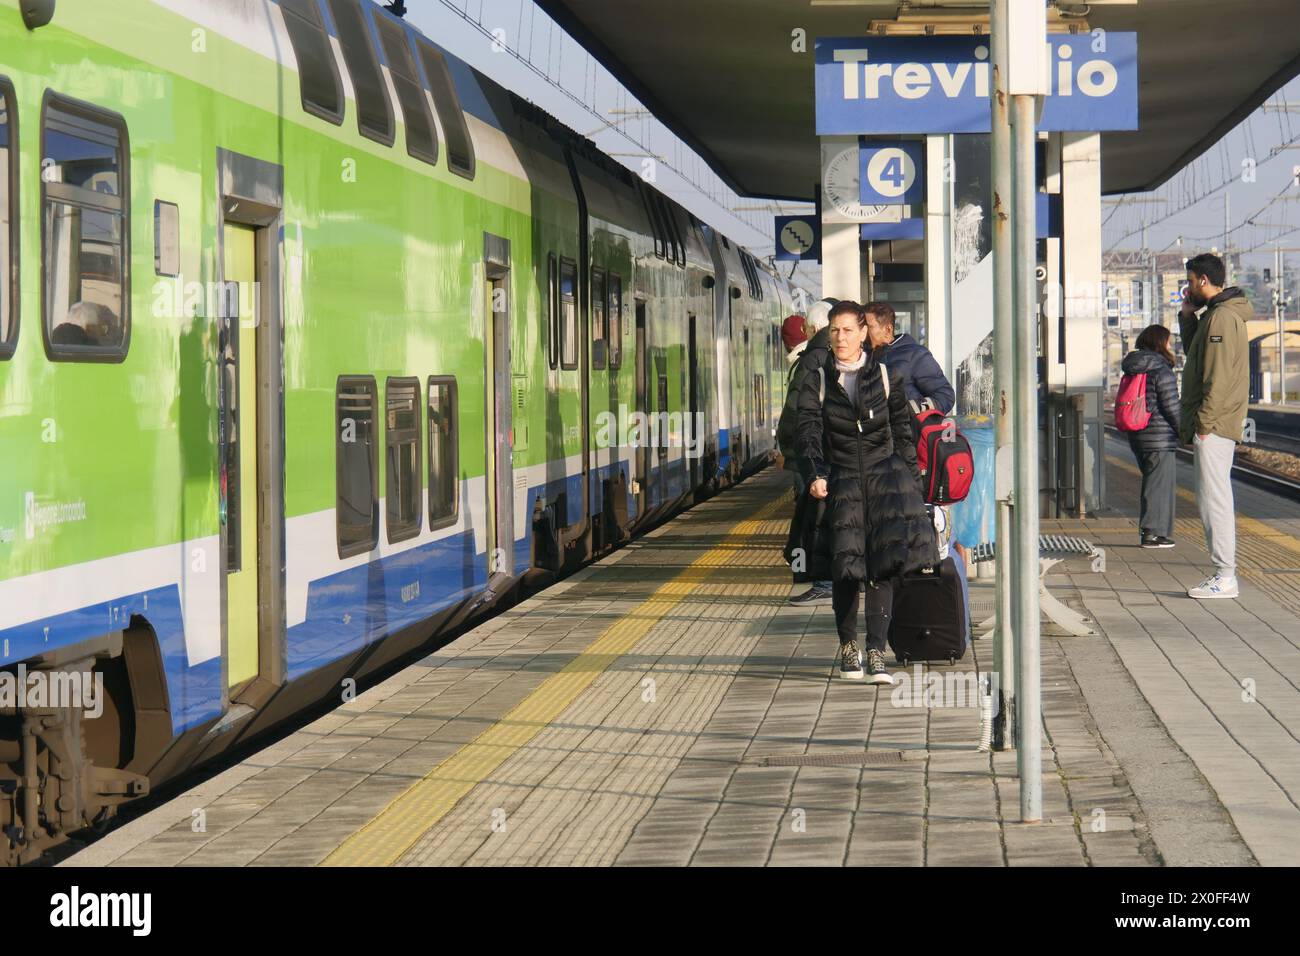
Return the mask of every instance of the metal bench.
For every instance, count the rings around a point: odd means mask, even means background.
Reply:
[[[1068,557],[1083,556],[1091,559],[1091,572],[1104,574],[1106,567],[1106,554],[1104,549],[1083,538],[1057,534],[1039,535],[1040,578],[1039,583],[1040,609],[1050,620],[1075,636],[1094,636],[1097,632],[1090,625],[1088,619],[1064,605],[1048,591],[1044,579],[1050,569]],[[983,563],[996,559],[995,542],[983,542],[971,549],[971,563]],[[977,636],[982,639],[992,633],[995,618],[988,618],[978,626],[984,631]]]

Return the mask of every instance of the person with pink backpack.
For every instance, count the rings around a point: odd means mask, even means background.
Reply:
[[[1176,497],[1176,450],[1179,446],[1180,406],[1174,367],[1175,359],[1169,346],[1170,330],[1162,325],[1152,325],[1145,328],[1136,341],[1137,348],[1124,358],[1121,366],[1123,373],[1115,405],[1116,427],[1127,435],[1141,474],[1139,529],[1141,548],[1172,548],[1176,544],[1172,539]]]

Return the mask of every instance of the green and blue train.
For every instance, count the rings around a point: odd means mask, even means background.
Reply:
[[[368,0],[0,0],[0,237],[7,265],[0,277],[0,675],[79,675],[104,687],[94,711],[66,700],[0,697],[0,861],[29,861],[66,834],[105,821],[119,804],[322,701],[521,591],[565,573],[769,460],[785,375],[778,330],[796,292],[755,257],[551,117]]]

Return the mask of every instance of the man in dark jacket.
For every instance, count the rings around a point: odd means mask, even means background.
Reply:
[[[1168,346],[1170,330],[1160,325],[1151,325],[1138,336],[1135,350],[1125,357],[1121,367],[1125,375],[1146,375],[1146,410],[1151,416],[1145,428],[1128,433],[1130,445],[1142,475],[1139,522],[1141,548],[1174,548],[1172,537],[1176,497],[1176,451],[1179,445],[1180,410],[1173,355]]]
[[[886,346],[883,358],[891,372],[897,371],[901,375],[909,401],[919,406],[928,399],[940,413],[947,415],[955,406],[955,392],[932,353],[907,333],[895,334],[896,317],[894,309],[885,302],[871,302],[865,308],[872,347]]]

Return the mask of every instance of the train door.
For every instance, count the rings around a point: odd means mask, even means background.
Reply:
[[[697,320],[695,314],[688,314],[687,409],[682,431],[688,463],[691,489],[698,488],[701,479],[700,472],[699,444],[703,439],[703,428],[698,424],[699,412],[699,367],[697,343]]]
[[[646,303],[638,299],[635,304],[635,405],[639,421],[648,423],[648,366],[646,324]],[[645,514],[648,502],[648,491],[650,475],[650,438],[648,428],[642,430],[633,456],[638,495],[637,513],[639,517]]]
[[[258,551],[257,530],[260,507],[257,491],[257,320],[256,231],[246,226],[228,223],[224,227],[224,253],[225,307],[223,311],[223,347],[225,451],[223,473],[225,493],[226,547],[227,687],[235,688],[258,675]]]
[[[282,171],[280,166],[219,149],[219,203],[217,219],[217,243],[221,295],[218,316],[219,391],[218,395],[222,604],[226,700],[258,706],[285,680],[283,446],[283,355],[280,306]]]
[[[484,284],[485,348],[485,400],[486,452],[485,489],[487,497],[487,568],[490,588],[493,574],[514,574],[514,517],[513,446],[510,333],[508,245],[507,241],[489,235]]]
[[[743,332],[742,338],[743,346],[743,390],[744,394],[743,449],[742,461],[738,464],[743,468],[751,456],[751,446],[754,424],[752,357],[750,346],[750,334],[747,326]]]

